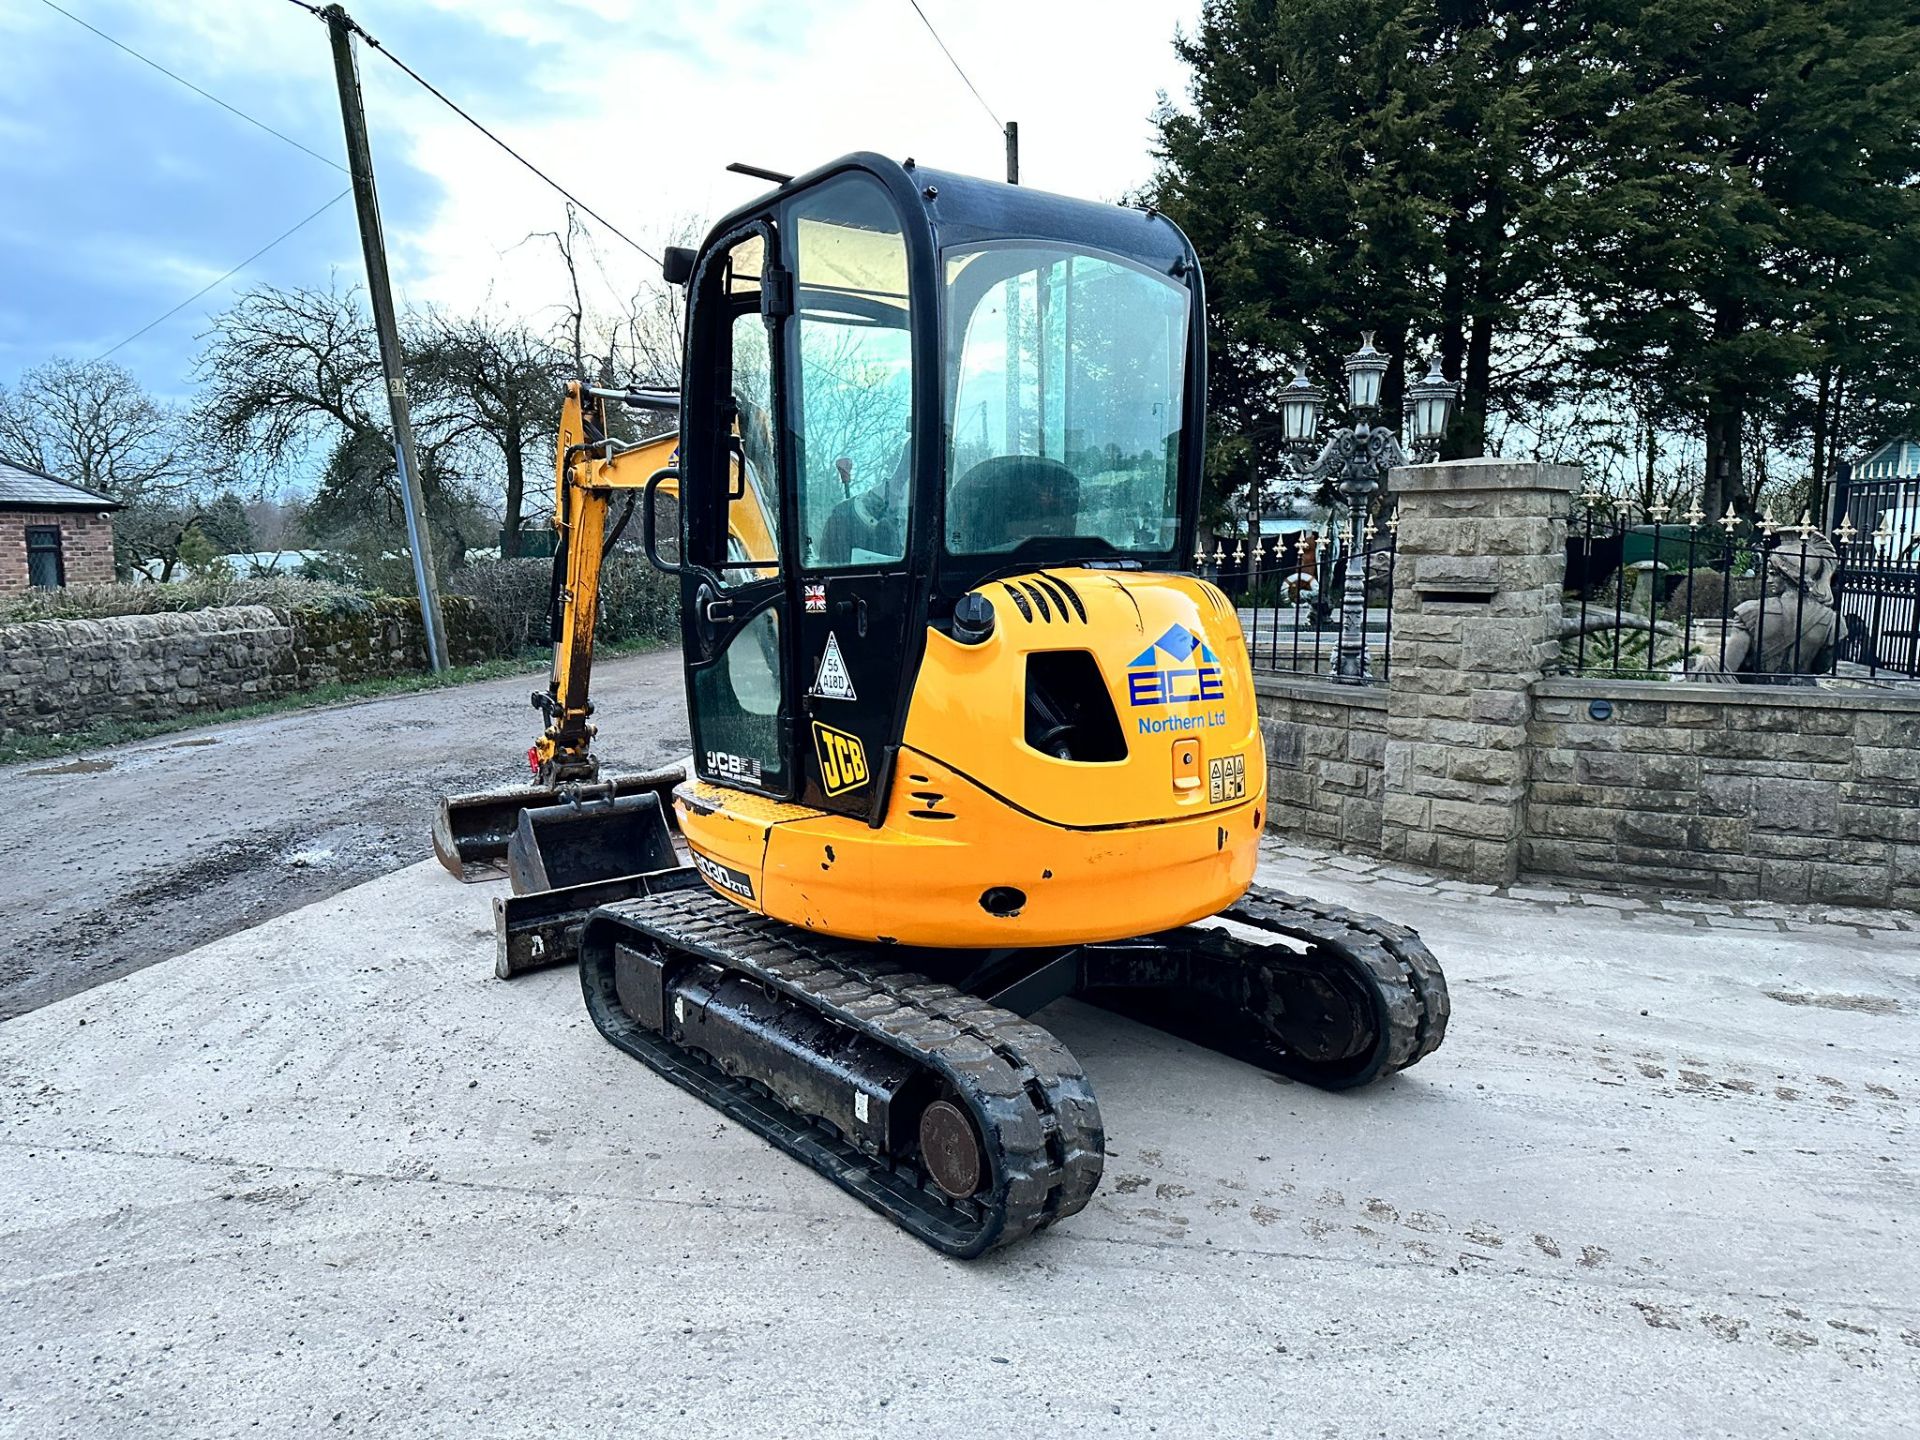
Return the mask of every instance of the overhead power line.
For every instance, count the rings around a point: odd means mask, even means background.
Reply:
[[[343,173],[346,168],[334,160],[314,150],[190,81],[50,0],[42,0],[43,4],[165,76],[268,134]]]
[[[662,264],[660,257],[627,235],[570,191],[545,173],[480,121],[441,91],[356,22],[349,18],[348,24],[367,44],[548,186],[596,221],[610,233],[654,263]],[[319,11],[302,0],[290,1],[317,15]]]
[[[1005,125],[984,98],[939,35],[917,0],[908,1],[956,72],[998,128],[1005,132]]]
[[[201,289],[101,354],[98,359],[104,360],[156,327],[232,277],[289,238],[351,193],[351,187],[343,190],[284,232]]]

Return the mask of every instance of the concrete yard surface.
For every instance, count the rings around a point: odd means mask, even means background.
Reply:
[[[1275,851],[1262,878],[1417,924],[1448,969],[1456,1008],[1447,1045],[1416,1070],[1356,1095],[1319,1094],[1073,1001],[1041,1013],[1084,1062],[1101,1100],[1111,1151],[1100,1190],[1084,1213],[972,1265],[944,1260],[601,1041],[568,971],[494,980],[489,887],[464,887],[424,862],[0,1025],[0,1432],[17,1436],[274,1435],[1897,1436],[1920,1426],[1920,1258],[1911,1118],[1920,1099],[1920,934],[1837,923],[1723,924],[1542,892],[1529,899],[1345,871]]]

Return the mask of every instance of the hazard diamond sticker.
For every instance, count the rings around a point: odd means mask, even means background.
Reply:
[[[857,696],[841,651],[836,633],[830,632],[829,639],[818,670],[812,694],[817,697],[848,701],[856,700]]]

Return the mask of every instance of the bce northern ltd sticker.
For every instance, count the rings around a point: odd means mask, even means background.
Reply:
[[[1136,727],[1142,736],[1223,727],[1227,722],[1224,669],[1204,639],[1177,622],[1132,661],[1127,670],[1129,705],[1136,711],[1147,710],[1148,714],[1135,714]],[[1213,707],[1198,714],[1185,708],[1203,704]],[[1172,714],[1153,714],[1168,707],[1180,707]]]
[[[1224,675],[1216,656],[1203,639],[1177,622],[1129,664],[1128,690],[1131,706],[1144,707],[1223,701],[1224,697]]]

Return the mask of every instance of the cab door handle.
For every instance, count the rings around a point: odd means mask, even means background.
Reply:
[[[836,614],[843,619],[850,615],[853,617],[855,632],[858,637],[865,638],[868,630],[868,607],[863,597],[856,596],[849,599],[843,599],[836,603]]]

